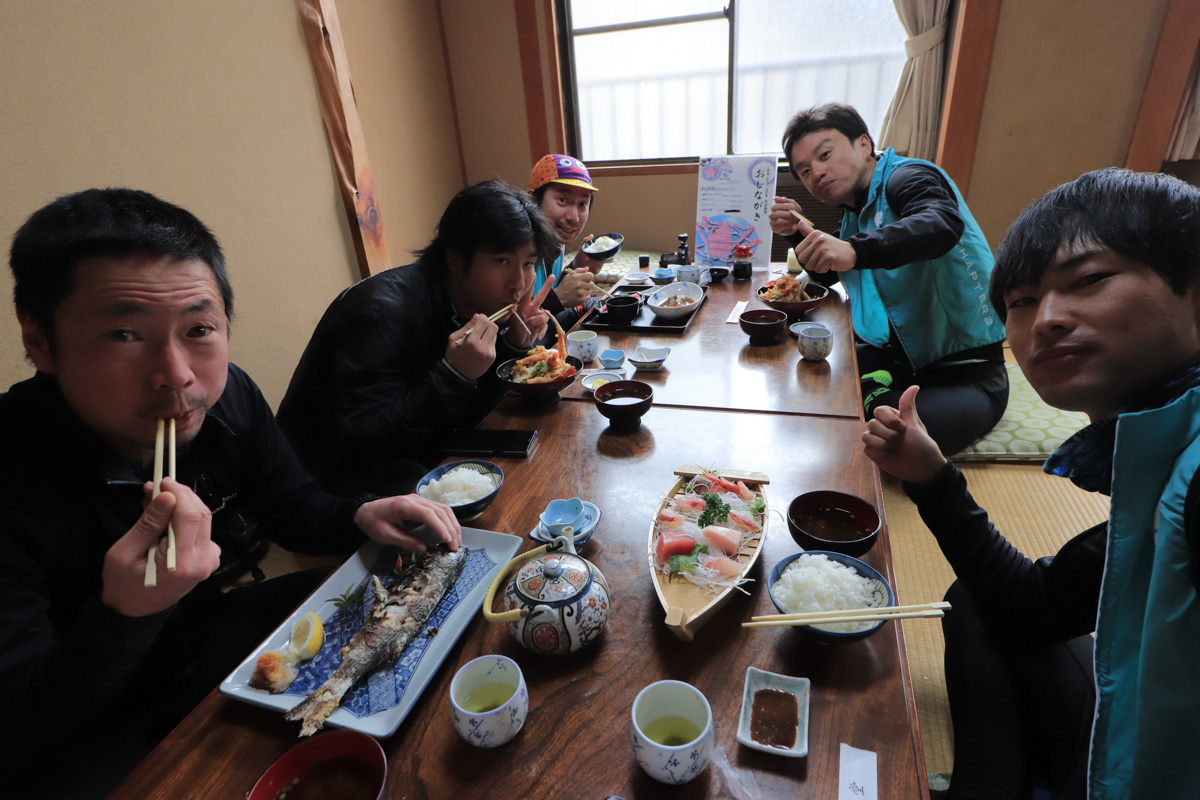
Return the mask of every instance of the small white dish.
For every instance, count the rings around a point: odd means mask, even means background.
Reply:
[[[748,667],[746,671],[743,697],[737,736],[739,744],[764,752],[787,757],[806,757],[808,753],[808,732],[811,683],[809,679],[783,675]],[[798,720],[795,743],[788,749],[761,744],[750,737],[754,694],[762,689],[772,689],[793,695],[797,701]]]
[[[594,504],[583,500],[585,518],[579,530],[575,531],[572,538],[574,545],[579,546],[587,543],[595,532],[602,516],[602,510]],[[540,521],[530,533],[529,537],[544,543],[552,542],[555,538]]]
[[[670,352],[670,348],[651,348],[637,347],[629,358],[630,363],[639,371],[656,372],[662,369],[664,363]]]
[[[594,392],[597,387],[605,383],[613,381],[622,380],[625,378],[624,369],[619,370],[606,370],[600,371],[587,375],[582,378],[581,383],[585,390],[589,392]]]
[[[640,286],[651,283],[651,278],[648,273],[640,272],[630,272],[625,275],[625,282],[629,284]]]
[[[669,320],[676,320],[684,318],[695,312],[704,296],[704,289],[696,283],[679,281],[657,289],[647,300],[647,304],[656,316]],[[685,305],[671,307],[662,305],[669,300],[678,297],[686,298],[690,302]]]

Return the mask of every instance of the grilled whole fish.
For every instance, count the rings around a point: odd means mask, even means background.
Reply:
[[[376,599],[370,617],[342,650],[343,661],[326,681],[304,700],[286,713],[284,718],[302,721],[300,736],[308,736],[320,729],[346,693],[361,679],[381,665],[394,663],[430,617],[447,590],[455,583],[466,562],[468,549],[461,546],[458,551],[450,552],[441,548],[419,555],[411,566],[399,577],[395,590],[390,591],[377,576],[373,576]]]

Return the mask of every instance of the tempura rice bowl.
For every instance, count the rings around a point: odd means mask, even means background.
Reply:
[[[464,460],[437,467],[421,479],[416,486],[417,493],[423,497],[449,506],[459,521],[469,521],[475,519],[491,504],[503,483],[504,475],[500,467],[490,462],[479,460]]]
[[[794,554],[775,565],[768,578],[769,594],[778,611],[784,614],[859,608],[880,608],[895,605],[894,595],[888,583],[877,571],[858,559],[831,551],[807,551]],[[820,628],[812,626],[798,626],[798,630],[813,640],[829,643],[846,642],[864,638],[885,624],[883,620],[875,622],[823,624]]]

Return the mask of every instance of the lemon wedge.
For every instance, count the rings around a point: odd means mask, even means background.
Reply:
[[[301,660],[308,660],[314,657],[319,651],[322,645],[324,637],[323,625],[319,617],[313,612],[308,611],[293,624],[290,635],[290,646]]]

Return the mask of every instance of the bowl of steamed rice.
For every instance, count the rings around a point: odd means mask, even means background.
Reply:
[[[807,551],[794,554],[776,564],[769,574],[768,583],[770,598],[780,613],[788,614],[848,609],[889,607],[896,603],[889,583],[876,570],[858,559],[831,551]],[[865,638],[884,624],[883,620],[874,622],[826,623],[819,628],[812,626],[798,626],[798,630],[813,640],[828,643],[841,643]]]
[[[504,475],[500,467],[490,462],[479,460],[463,460],[439,466],[424,476],[416,485],[416,492],[423,497],[450,506],[457,519],[461,522],[474,520],[492,503],[503,482]]]

